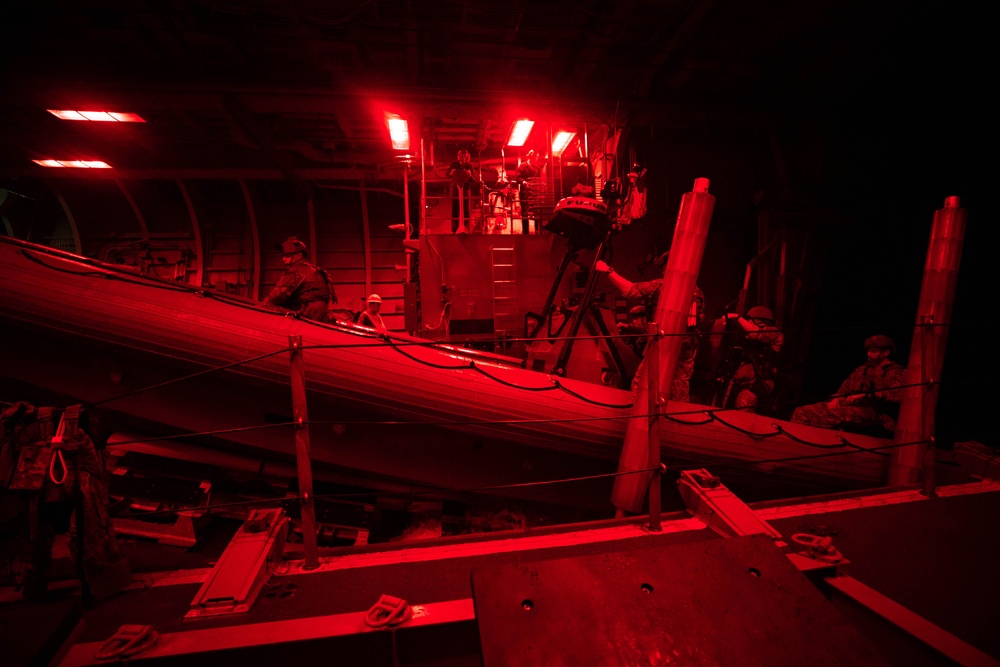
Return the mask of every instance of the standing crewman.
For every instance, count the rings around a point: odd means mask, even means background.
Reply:
[[[305,261],[306,245],[296,237],[290,237],[278,246],[285,267],[285,272],[264,300],[265,304],[287,313],[295,314],[302,318],[323,321],[331,302],[336,302],[335,291],[326,270]]]
[[[465,149],[459,149],[456,159],[449,167],[447,175],[451,180],[450,193],[452,200],[452,233],[467,233],[471,230],[470,213],[470,199],[472,194],[473,176],[473,166],[470,161],[470,152]]]

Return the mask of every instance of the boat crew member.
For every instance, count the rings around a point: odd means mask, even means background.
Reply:
[[[473,173],[473,167],[470,161],[470,154],[468,150],[462,149],[457,152],[457,159],[450,165],[447,175],[451,180],[450,191],[452,199],[452,233],[468,233],[471,228],[470,218],[470,198],[472,193]]]
[[[533,217],[529,201],[530,191],[529,180],[538,176],[541,172],[541,167],[536,164],[536,152],[533,150],[529,150],[524,160],[517,166],[516,180],[518,187],[518,197],[520,204],[520,214],[522,226],[522,234],[530,234],[530,221]]]
[[[895,429],[906,370],[904,366],[890,359],[895,350],[894,340],[884,335],[874,335],[865,340],[864,346],[867,352],[867,361],[854,370],[840,386],[834,396],[828,401],[798,407],[793,412],[791,421],[825,428],[881,435],[891,435]]]
[[[10,491],[11,508],[18,512],[12,524],[20,527],[10,568],[28,601],[46,601],[52,562],[52,548],[57,534],[70,534],[70,548],[81,583],[83,604],[90,606],[125,589],[133,580],[131,568],[119,543],[109,513],[108,478],[102,438],[98,438],[93,416],[80,405],[68,406],[59,417],[55,408],[37,406],[19,401],[0,413],[0,491]]]
[[[696,286],[694,292],[684,340],[682,344],[670,391],[670,400],[690,402],[690,385],[694,370],[695,360],[700,344],[699,328],[704,318],[704,295],[702,290]],[[595,270],[606,274],[614,287],[629,301],[639,300],[644,306],[645,314],[654,313],[661,290],[663,280],[659,279],[634,283],[623,277],[601,259],[595,263]],[[646,362],[642,361],[637,369],[632,381],[632,392],[636,391]]]
[[[306,245],[296,237],[290,237],[278,246],[286,271],[263,301],[266,305],[306,319],[323,320],[331,303],[336,301],[335,290],[325,270],[305,261]]]
[[[631,348],[636,357],[642,358],[647,341],[646,333],[647,335],[648,319],[646,309],[644,305],[640,304],[631,308],[628,313],[628,318],[626,322],[618,322],[617,325],[619,332]]]
[[[376,333],[383,333],[388,330],[380,314],[382,299],[378,294],[373,293],[367,299],[367,305],[366,309],[360,313],[358,320],[359,325],[375,329]]]
[[[772,310],[765,306],[755,306],[748,311],[746,319],[737,313],[726,313],[725,320],[727,335],[730,339],[728,352],[719,367],[716,381],[710,403],[717,407],[734,408],[771,415],[775,411],[771,400],[777,372],[777,358],[784,344],[784,336],[776,325]]]

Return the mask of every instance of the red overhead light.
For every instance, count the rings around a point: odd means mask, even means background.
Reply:
[[[553,140],[552,147],[552,154],[557,157],[562,155],[576,134],[575,132],[567,131],[559,131]]]
[[[103,169],[109,169],[113,167],[102,161],[90,160],[73,160],[37,159],[31,161],[44,167],[53,168],[80,168]]]
[[[514,122],[506,145],[512,147],[523,147],[533,128],[534,121],[526,119],[519,119]]]
[[[409,150],[410,146],[410,137],[408,129],[408,122],[395,114],[386,113],[385,116],[387,126],[389,131],[393,150]]]
[[[106,111],[88,111],[66,110],[57,110],[49,109],[46,111],[59,118],[65,120],[87,121],[110,122],[137,122],[141,123],[146,122],[143,118],[134,113]]]

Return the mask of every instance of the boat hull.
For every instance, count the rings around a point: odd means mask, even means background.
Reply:
[[[628,391],[524,369],[513,360],[401,335],[378,336],[361,328],[288,318],[246,300],[142,276],[120,268],[12,239],[0,238],[0,313],[4,350],[17,350],[5,364],[4,375],[22,386],[42,388],[129,417],[160,436],[214,432],[211,441],[264,454],[294,456],[290,418],[289,348],[292,337],[301,337],[305,363],[313,459],[318,464],[432,483],[513,483],[519,469],[523,481],[565,477],[553,452],[591,461],[583,471],[566,465],[565,472],[614,471],[629,419],[637,418]],[[820,480],[849,489],[883,483],[888,456],[868,451],[891,444],[888,440],[815,428],[737,411],[711,412],[696,404],[669,402],[661,429],[663,461],[669,465],[728,465],[736,475],[764,473],[775,480]],[[503,460],[517,459],[507,478],[496,481]],[[447,467],[466,470],[436,478],[432,470]],[[195,372],[197,377],[174,381]]]

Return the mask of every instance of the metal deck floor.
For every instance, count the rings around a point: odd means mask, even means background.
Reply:
[[[62,665],[81,664],[79,647],[106,640],[123,624],[152,625],[161,635],[230,629],[244,633],[249,641],[267,629],[292,627],[287,622],[326,623],[362,616],[384,594],[402,598],[412,606],[444,605],[452,601],[467,601],[455,614],[451,629],[423,633],[454,644],[449,658],[436,663],[431,653],[445,648],[432,642],[402,658],[394,636],[392,652],[372,648],[375,639],[358,636],[331,644],[316,643],[309,651],[337,646],[338,650],[361,651],[367,657],[343,664],[481,664],[475,619],[467,602],[473,597],[472,572],[550,559],[578,559],[724,538],[684,512],[663,516],[664,532],[651,533],[637,519],[510,534],[492,534],[479,538],[451,538],[420,544],[343,548],[323,552],[319,569],[303,572],[297,559],[278,563],[259,599],[248,613],[188,620],[183,619],[207,571],[203,569],[182,570],[168,577],[146,577],[144,582],[84,612]],[[752,505],[754,512],[787,538],[797,533],[829,535],[848,562],[842,570],[989,655],[1000,658],[1000,633],[995,632],[995,620],[1000,617],[1000,578],[995,573],[994,559],[1000,548],[996,520],[1000,513],[1000,485],[983,482],[939,488],[940,496],[930,499],[914,491],[855,494]],[[883,625],[821,585],[822,592],[877,645],[884,648],[889,664],[954,664],[915,642],[893,639]],[[24,610],[24,602],[0,605],[7,623],[4,634],[10,637],[35,632],[31,627],[18,627],[19,607]],[[259,647],[253,651],[265,665],[272,652]],[[321,626],[310,630],[322,637]]]

